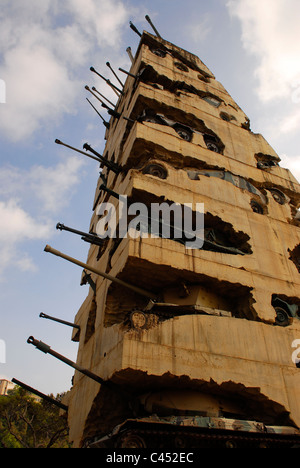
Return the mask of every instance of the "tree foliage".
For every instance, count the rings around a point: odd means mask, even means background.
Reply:
[[[36,401],[31,394],[17,386],[9,395],[0,397],[0,448],[70,448],[68,441],[68,426],[66,413],[62,413],[58,407],[46,401]]]

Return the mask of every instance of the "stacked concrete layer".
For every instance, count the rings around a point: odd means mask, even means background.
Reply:
[[[263,420],[273,414],[274,420],[288,414],[287,420],[296,426],[300,426],[300,373],[292,360],[293,342],[300,337],[300,320],[295,316],[286,327],[275,326],[276,313],[271,299],[277,296],[291,304],[300,304],[299,269],[292,255],[300,244],[299,225],[296,215],[300,200],[300,185],[288,170],[280,167],[278,156],[262,136],[250,132],[248,118],[204,64],[195,56],[171,44],[144,33],[130,73],[136,74],[144,70],[139,80],[128,77],[116,110],[131,120],[112,118],[104,155],[125,168],[119,175],[104,169],[109,189],[128,197],[128,203],[143,202],[149,206],[154,202],[189,204],[196,210],[197,203],[204,203],[205,220],[211,228],[223,229],[238,246],[245,249],[243,256],[201,249],[189,249],[174,240],[148,237],[142,238],[108,239],[104,247],[91,246],[86,263],[149,291],[163,301],[184,307],[197,304],[197,315],[177,312],[169,317],[159,308],[151,310],[149,315],[153,318],[143,330],[131,326],[128,319],[133,309],[143,310],[150,303],[147,298],[92,274],[97,290],[91,290],[75,319],[81,328],[77,363],[137,395],[175,387],[183,392],[188,390],[226,396],[229,401],[242,400]],[[76,372],[69,402],[70,438],[79,447],[85,438],[108,432],[130,414],[113,394],[86,377]],[[153,119],[139,119],[148,109],[193,130],[191,141],[185,141],[174,127],[158,123]],[[90,229],[95,231],[98,222],[97,207],[107,200],[117,208],[120,200],[98,189],[104,180],[99,178]],[[220,152],[210,150],[205,140],[206,135],[213,136]],[[230,174],[231,178],[225,180],[214,175],[209,176],[209,170]],[[160,166],[163,176],[147,171],[149,164]],[[238,184],[238,177],[246,181],[255,189],[248,190]],[[266,169],[258,168],[260,162],[272,163]],[[218,108],[209,99],[219,100]],[[185,297],[179,292],[185,287]],[[157,49],[167,52],[157,54]]]

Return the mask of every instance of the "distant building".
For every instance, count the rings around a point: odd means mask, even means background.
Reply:
[[[4,396],[8,394],[9,391],[14,389],[15,386],[16,385],[11,382],[7,380],[0,380],[0,396]]]

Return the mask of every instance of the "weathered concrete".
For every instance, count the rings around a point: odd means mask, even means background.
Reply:
[[[124,119],[111,119],[111,127],[106,133],[107,142],[104,154],[125,168],[119,176],[104,168],[103,173],[108,175],[107,186],[119,194],[127,195],[130,203],[139,201],[148,205],[154,202],[185,203],[204,203],[205,227],[219,230],[245,254],[239,255],[204,249],[189,249],[174,240],[158,238],[125,238],[117,245],[115,239],[109,239],[104,247],[90,246],[87,263],[131,283],[153,292],[163,301],[179,305],[176,309],[156,306],[147,312],[148,318],[136,315],[137,323],[130,320],[132,310],[142,311],[150,302],[145,298],[92,273],[96,293],[90,288],[88,296],[75,318],[81,329],[79,340],[78,363],[105,379],[110,379],[148,403],[146,407],[151,412],[150,400],[170,408],[170,398],[174,400],[174,410],[192,408],[195,413],[221,415],[226,413],[225,405],[238,417],[300,426],[300,373],[292,359],[293,342],[300,338],[300,317],[290,317],[288,326],[278,326],[272,298],[278,296],[289,304],[300,305],[300,285],[297,249],[300,243],[300,222],[295,217],[300,201],[300,186],[289,170],[280,167],[280,158],[262,136],[251,132],[248,118],[204,64],[196,56],[144,32],[131,72],[136,73],[146,66],[146,72],[137,83],[129,76],[116,110],[131,119],[137,119],[146,108],[194,130],[191,141],[185,141],[174,128],[151,121],[138,121],[133,124]],[[80,448],[86,438],[106,433],[131,414],[126,404],[96,383],[76,372],[69,398],[70,439]],[[103,182],[99,178],[90,229],[94,231],[99,220],[95,209],[104,201],[108,201],[118,208],[119,200],[98,189]],[[220,151],[216,152],[207,147],[204,134],[214,136]],[[150,163],[159,165],[163,170],[163,176],[146,173],[145,169]],[[149,49],[165,47],[172,51],[161,58]],[[225,171],[230,176],[226,180],[202,171]],[[274,188],[285,194],[282,201],[273,193]],[[263,169],[257,165],[262,162],[275,163]],[[208,101],[209,97],[219,101],[219,106]],[[238,176],[247,182],[241,188]],[[163,397],[155,395],[174,390]],[[219,399],[226,399],[226,405],[220,403]],[[139,328],[144,319],[146,326]]]

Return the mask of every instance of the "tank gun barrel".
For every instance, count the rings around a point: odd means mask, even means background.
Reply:
[[[87,142],[83,145],[83,149],[84,149],[91,152],[98,157],[102,164],[106,165],[107,167],[117,174],[121,172],[121,167],[117,164],[107,160],[90,146]]]
[[[114,107],[115,107],[115,104],[107,98],[101,93],[97,90],[97,88],[93,86],[92,89],[95,92],[104,99],[111,105]]]
[[[106,78],[96,71],[94,67],[90,67],[90,70],[94,73],[96,74],[102,79],[113,89],[115,93],[119,96],[119,93],[123,95],[124,94],[123,90],[121,90],[116,86],[108,79]]]
[[[89,370],[81,366],[69,359],[55,351],[51,349],[51,347],[45,343],[36,339],[32,336],[30,336],[27,341],[27,343],[32,345],[45,354],[49,354],[86,376],[93,380],[101,385],[105,386],[111,390],[115,392],[122,398],[126,398],[131,408],[135,413],[138,408],[138,403],[137,399],[130,394],[125,390],[118,385],[113,382],[105,380]]]
[[[102,239],[95,234],[91,233],[87,233],[68,227],[61,223],[57,223],[56,228],[57,230],[66,231],[82,236],[82,240],[89,243],[97,245],[102,246],[104,242],[103,239]]]
[[[80,330],[80,326],[73,323],[68,322],[61,319],[50,316],[44,313],[40,313],[39,317],[42,318],[57,322],[70,327],[75,328],[79,330]]]
[[[79,153],[84,155],[85,156],[95,160],[100,163],[101,161],[97,156],[97,158],[91,155],[87,154],[84,152],[76,148],[62,142],[61,140],[57,139],[55,141],[56,144],[62,145]]]
[[[108,382],[105,382],[103,379],[87,369],[86,369],[67,358],[66,357],[51,349],[51,347],[45,343],[36,339],[32,336],[30,336],[27,341],[27,343],[32,345],[34,346],[39,350],[46,354],[49,354],[80,372],[87,376],[93,380],[101,384],[108,384]]]
[[[68,407],[62,403],[49,396],[42,393],[37,390],[18,380],[14,378],[13,377],[12,382],[15,384],[23,388],[27,391],[41,398],[50,403],[55,405],[61,409],[68,411]]]
[[[126,48],[126,51],[129,57],[132,64],[134,63],[134,57],[133,57],[131,48],[130,46]]]
[[[130,21],[129,24],[130,24],[130,28],[139,36],[142,37],[142,35],[138,30],[134,24]]]
[[[124,85],[121,80],[120,80],[118,76],[113,69],[110,63],[111,62],[106,62],[106,64],[108,67],[112,72],[117,80],[118,80],[119,84],[123,87]]]
[[[147,15],[146,14],[145,18],[150,25],[154,31],[158,38],[162,39],[162,36],[161,36],[152,22],[149,16]]]
[[[86,99],[91,106],[95,111],[97,114],[101,119],[105,127],[109,129],[110,128],[110,124],[107,122],[105,120],[96,108],[88,98],[86,98]]]
[[[105,185],[107,184],[101,184],[99,188],[99,189],[104,191],[108,193],[115,198],[120,199],[120,195],[116,192],[110,189]]]

